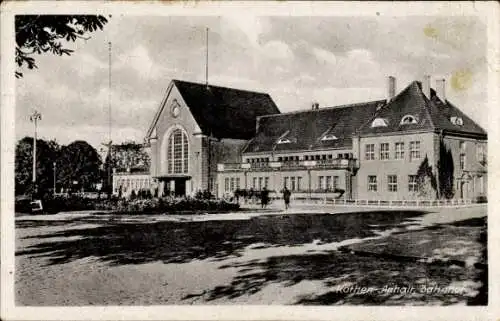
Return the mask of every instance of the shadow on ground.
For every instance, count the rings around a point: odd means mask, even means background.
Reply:
[[[296,285],[302,281],[321,281],[328,290],[322,294],[312,293],[300,296],[291,304],[308,305],[321,305],[350,304],[374,305],[387,304],[399,305],[407,303],[436,304],[446,305],[468,300],[465,293],[458,294],[452,293],[424,293],[423,287],[445,288],[453,282],[470,280],[471,276],[468,271],[462,268],[450,268],[419,263],[411,263],[355,256],[351,254],[333,251],[329,253],[289,256],[280,256],[272,257],[263,262],[256,262],[228,265],[223,268],[240,268],[240,274],[232,280],[230,284],[216,287],[203,293],[201,303],[207,301],[232,299],[257,293],[267,286],[274,283],[287,288]],[[409,288],[413,286],[416,290],[412,293],[403,293],[403,287]],[[198,295],[187,295],[184,300],[195,298]],[[361,292],[361,288],[372,289],[371,292]]]
[[[219,286],[199,294],[190,294],[183,298],[186,302],[193,299],[202,302],[231,299],[248,296],[259,292],[272,283],[286,287],[294,286],[303,281],[320,281],[325,287],[325,292],[307,294],[299,297],[291,304],[308,305],[334,305],[338,304],[367,305],[447,305],[454,304],[487,305],[487,270],[461,266],[453,265],[438,265],[368,256],[356,255],[335,251],[326,253],[271,257],[266,260],[221,265],[221,269],[234,268],[238,269],[238,275],[227,285]],[[456,223],[455,226],[480,226],[485,223],[485,219],[474,219]],[[486,256],[486,228],[478,241],[482,243]]]
[[[74,224],[78,223],[78,219],[70,221],[71,229],[28,237],[38,240],[57,238],[51,241],[38,243],[16,253],[16,255],[26,255],[43,257],[49,259],[49,264],[59,264],[82,258],[91,257],[114,265],[129,264],[138,264],[159,261],[166,263],[184,263],[193,260],[211,259],[220,260],[233,256],[241,256],[245,247],[257,243],[262,247],[285,246],[297,246],[318,240],[323,243],[338,242],[347,239],[373,236],[372,227],[377,224],[376,230],[392,228],[407,220],[426,214],[422,211],[376,211],[374,212],[358,212],[332,215],[327,214],[264,215],[245,220],[223,220],[183,222],[164,221],[160,222],[112,222],[100,221],[101,226],[72,228]],[[29,227],[30,222],[23,221],[16,227],[21,228]],[[80,220],[84,225],[89,220]],[[32,222],[37,227],[40,222]]]

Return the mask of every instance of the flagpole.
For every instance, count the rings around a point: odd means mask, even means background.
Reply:
[[[112,190],[111,167],[112,163],[111,154],[111,148],[112,150],[111,141],[112,116],[111,97],[111,58],[112,46],[111,42],[108,42],[108,171],[107,175],[108,181],[108,198],[110,198],[112,194]]]
[[[208,88],[208,59],[209,55],[208,42],[208,35],[209,29],[207,26],[206,31],[206,58],[205,79],[206,85]]]

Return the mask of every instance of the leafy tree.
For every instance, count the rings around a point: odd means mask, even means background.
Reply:
[[[439,148],[438,172],[440,197],[443,198],[449,199],[453,198],[454,194],[454,163],[452,154],[450,149],[447,148],[442,138],[440,141]]]
[[[417,171],[417,184],[419,196],[426,198],[433,197],[436,195],[437,189],[437,185],[436,178],[432,170],[432,166],[429,165],[429,161],[427,155],[426,155],[424,159],[420,165]]]
[[[78,182],[78,187],[88,190],[93,190],[96,183],[100,182],[101,178],[100,172],[101,160],[97,151],[85,141],[76,141],[61,148],[60,157],[58,161],[58,181],[66,188],[72,188],[74,180]]]
[[[32,183],[33,149],[33,137],[24,137],[23,139],[19,140],[16,146],[15,157],[15,195],[31,194],[34,190]],[[41,139],[37,139],[37,155],[36,160],[37,184],[39,192],[45,192],[53,190],[53,163],[58,157],[60,146],[56,141],[46,141]]]
[[[108,152],[105,159],[102,174],[103,186],[103,190],[111,192],[112,184],[113,169],[115,169],[119,172],[125,172],[128,168],[132,172],[145,171],[149,171],[150,161],[149,155],[146,151],[144,145],[136,142],[125,142],[125,143],[113,145],[111,147],[111,158]]]
[[[15,60],[19,68],[25,65],[30,69],[37,68],[33,54],[40,54],[48,52],[59,56],[72,54],[73,50],[63,47],[62,41],[70,42],[74,42],[78,39],[89,39],[88,34],[98,30],[102,30],[104,25],[109,21],[104,16],[96,15],[16,15],[15,20],[16,43]],[[15,72],[18,78],[24,76],[19,70]]]

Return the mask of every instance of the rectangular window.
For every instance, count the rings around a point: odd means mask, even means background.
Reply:
[[[402,142],[399,142],[395,143],[395,159],[404,159],[404,143]]]
[[[389,144],[387,143],[381,143],[380,146],[380,160],[388,160],[389,158]]]
[[[285,177],[284,180],[284,187],[287,188],[288,188],[288,181],[289,177]]]
[[[484,164],[486,160],[485,150],[484,145],[480,144],[478,144],[477,147],[477,160],[482,164]]]
[[[411,142],[410,143],[410,161],[417,160],[415,159],[420,159],[420,141],[413,141]]]
[[[234,191],[235,189],[234,181],[234,177],[233,177],[231,178],[230,179],[230,191]]]
[[[331,178],[333,177],[329,176],[326,176],[326,189],[329,190],[332,188],[331,183]]]
[[[264,186],[267,188],[265,189],[269,188],[269,177],[265,177],[264,180]]]
[[[375,153],[374,144],[366,144],[365,147],[365,159],[368,160],[373,160],[376,158],[374,157]]]
[[[368,177],[368,191],[377,191],[377,176],[371,175],[369,176]]]
[[[225,178],[225,192],[228,192],[229,190],[229,178]]]
[[[320,190],[324,189],[324,176],[319,176],[318,185],[318,189]]]
[[[333,176],[333,184],[332,188],[333,190],[337,189],[337,188],[339,184],[339,176]]]
[[[291,190],[294,191],[295,191],[295,186],[296,188],[295,183],[295,177],[292,177],[290,178],[291,182]]]
[[[253,179],[253,189],[256,189],[257,187],[257,179],[255,176]]]
[[[297,177],[297,190],[300,191],[301,189],[301,183],[302,177]]]
[[[481,176],[479,180],[480,193],[483,194],[484,192],[484,176]]]
[[[263,186],[262,182],[263,184],[263,178],[261,177],[259,177],[259,187],[258,185],[259,189],[260,190],[261,190]]]
[[[388,191],[391,192],[396,192],[397,190],[397,176],[395,175],[388,175]]]
[[[461,153],[460,156],[460,169],[463,170],[465,169],[466,163],[466,157],[465,153]]]
[[[466,146],[464,141],[460,141],[459,143],[459,147],[460,151],[465,152],[465,150]]]
[[[238,189],[239,191],[240,187],[240,179],[238,176],[236,179],[236,189]]]
[[[408,178],[408,188],[409,192],[418,192],[417,177],[417,175],[409,175]]]

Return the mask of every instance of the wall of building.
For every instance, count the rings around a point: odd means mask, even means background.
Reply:
[[[120,188],[121,190],[121,197],[129,197],[133,190],[136,194],[142,190],[150,190],[153,195],[156,186],[154,184],[149,173],[113,173],[113,195],[118,196],[120,195]]]
[[[443,139],[446,147],[451,151],[454,165],[454,169],[455,191],[454,198],[460,198],[471,199],[481,196],[486,196],[487,192],[487,176],[486,167],[481,164],[478,155],[478,147],[483,146],[485,155],[487,155],[487,141],[477,139],[452,136],[444,136]],[[465,167],[461,169],[460,158],[461,154],[465,155]],[[464,144],[462,150],[460,147],[461,143]]]
[[[159,118],[155,128],[156,130],[157,140],[151,142],[151,175],[155,177],[167,175],[167,165],[166,161],[167,151],[167,137],[173,127],[177,126],[186,131],[189,144],[189,151],[188,174],[192,178],[186,184],[186,194],[190,195],[194,194],[197,190],[203,189],[202,160],[202,145],[203,137],[200,129],[190,111],[175,86],[173,86],[164,104],[163,110]],[[174,117],[171,112],[171,107],[175,99],[180,106],[180,111],[178,116]]]
[[[267,189],[279,193],[284,188],[286,180],[288,189],[296,193],[300,192],[307,193],[311,192],[316,193],[325,192],[326,190],[333,191],[333,185],[335,180],[337,184],[336,189],[342,189],[347,193],[343,194],[348,198],[350,173],[346,170],[293,170],[287,171],[274,170],[270,171],[235,171],[219,172],[217,181],[218,183],[218,191],[219,195],[231,195],[237,187],[236,180],[239,180],[239,186],[241,189],[254,190],[260,190],[265,186],[267,180]],[[234,179],[234,188],[231,188],[231,179]],[[228,178],[229,186],[225,185]]]
[[[430,164],[435,171],[436,158],[435,139],[438,135],[434,133],[414,133],[410,134],[365,137],[361,137],[359,143],[359,161],[360,167],[357,173],[356,196],[360,199],[404,200],[419,198],[418,193],[410,192],[408,187],[409,175],[416,175],[418,169],[427,154]],[[420,141],[420,158],[415,160],[410,161],[410,152],[409,148],[412,141]],[[365,153],[365,148],[366,144],[375,144],[375,160],[366,160]],[[380,160],[380,143],[389,143],[389,160]],[[404,142],[404,155],[403,159],[395,159],[395,142]],[[388,175],[397,175],[397,191],[388,191]],[[373,175],[377,176],[377,191],[368,191],[368,176]]]

